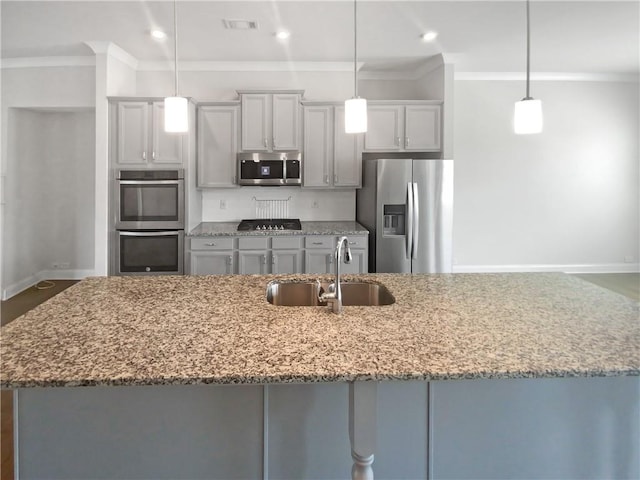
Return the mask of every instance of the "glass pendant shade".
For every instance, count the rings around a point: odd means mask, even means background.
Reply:
[[[543,120],[541,100],[526,98],[515,103],[514,116],[514,132],[517,134],[532,134],[541,133],[543,126]]]
[[[188,100],[184,97],[179,97],[166,97],[164,100],[164,111],[165,131],[171,133],[186,133],[188,130]]]
[[[367,104],[366,99],[357,97],[345,101],[345,133],[362,133],[367,131]]]

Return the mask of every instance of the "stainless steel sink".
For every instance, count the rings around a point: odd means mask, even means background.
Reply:
[[[268,284],[266,293],[267,299],[271,304],[281,306],[324,306],[328,304],[319,300],[319,294],[324,291],[329,291],[329,283],[309,282],[287,282],[273,281]],[[395,299],[388,289],[383,285],[374,283],[341,281],[341,286],[343,306],[374,306],[387,305],[395,303]]]

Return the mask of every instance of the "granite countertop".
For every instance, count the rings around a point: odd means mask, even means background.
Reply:
[[[420,275],[386,274],[345,275],[345,279],[384,283],[396,298],[396,304],[376,307],[345,306],[342,314],[331,313],[327,307],[275,307],[265,300],[265,286],[275,275],[93,277],[78,283],[1,329],[1,361],[0,386],[10,388],[45,386],[316,382],[364,380],[494,378],[640,375],[640,304],[567,274],[507,274],[454,274]],[[281,280],[329,278],[323,275],[280,275]]]
[[[368,231],[365,227],[354,221],[301,221],[302,230],[262,231],[237,231],[238,221],[234,222],[202,222],[186,235],[191,237],[202,236],[264,236],[287,235],[367,235]]]

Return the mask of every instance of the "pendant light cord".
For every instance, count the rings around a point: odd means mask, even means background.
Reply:
[[[354,0],[354,98],[358,98],[357,87],[357,0]]]
[[[177,16],[177,0],[174,0],[174,76],[175,96],[178,97],[178,71],[177,67],[178,61],[178,32],[177,23],[178,25]]]
[[[530,99],[530,41],[530,37],[529,0],[526,0],[526,95],[525,99]]]

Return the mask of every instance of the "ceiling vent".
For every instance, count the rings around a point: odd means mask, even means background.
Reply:
[[[223,19],[223,23],[225,28],[229,29],[250,30],[257,30],[258,26],[257,21],[252,21],[237,19]]]

